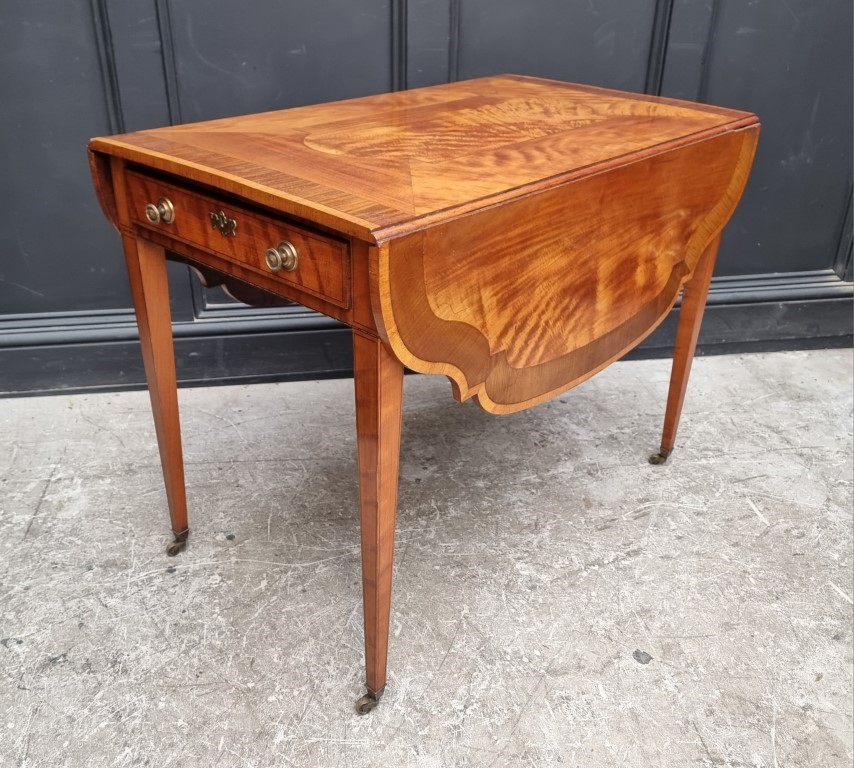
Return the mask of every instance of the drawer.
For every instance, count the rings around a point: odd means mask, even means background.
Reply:
[[[301,290],[343,308],[350,307],[350,257],[348,243],[312,230],[283,218],[175,185],[139,173],[129,172],[126,177],[130,217],[135,223],[237,263],[268,276],[275,274],[276,278]]]

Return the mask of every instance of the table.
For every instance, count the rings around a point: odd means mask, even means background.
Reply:
[[[746,112],[529,77],[506,75],[313,106],[155,129],[91,140],[89,152],[95,187],[104,211],[121,235],[143,352],[174,538],[166,553],[175,555],[187,544],[188,525],[166,266],[167,256],[193,265],[208,285],[224,285],[235,297],[253,305],[290,300],[334,318],[353,328],[367,693],[356,704],[362,714],[373,709],[385,687],[404,369],[448,376],[456,400],[472,399],[489,413],[506,414],[536,405],[587,379],[634,347],[662,321],[683,292],[661,448],[650,460],[662,464],[672,451],[721,231],[736,207],[748,177],[759,132],[758,118]]]

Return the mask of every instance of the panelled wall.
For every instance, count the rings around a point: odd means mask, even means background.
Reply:
[[[0,11],[0,170],[0,393],[139,386],[143,376],[119,241],[102,216],[91,188],[84,145],[90,136],[327,101],[504,72],[516,72],[715,103],[757,112],[764,124],[754,171],[742,204],[724,237],[701,343],[705,351],[849,343],[852,330],[852,5],[850,0],[790,0],[745,3],[741,0],[386,0],[136,0],[7,0]],[[343,375],[351,369],[349,334],[329,320],[295,306],[273,310],[242,307],[218,290],[205,290],[186,266],[171,266],[171,286],[179,375],[184,383]],[[676,312],[641,348],[640,354],[665,355],[673,339]]]

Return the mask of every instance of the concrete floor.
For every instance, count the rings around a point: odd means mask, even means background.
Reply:
[[[840,350],[707,358],[696,362],[677,451],[665,467],[650,467],[645,458],[657,445],[669,370],[668,361],[623,362],[553,402],[514,416],[496,417],[453,401],[444,378],[407,377],[389,686],[380,707],[364,718],[353,713],[353,702],[362,691],[362,642],[352,381],[328,381],[181,391],[192,535],[189,549],[173,560],[163,554],[169,526],[146,393],[0,400],[0,766],[200,766],[494,766],[835,768],[852,764],[852,352]]]

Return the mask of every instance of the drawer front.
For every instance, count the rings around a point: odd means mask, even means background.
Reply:
[[[164,182],[158,179],[131,172],[127,174],[127,192],[131,219],[136,223],[240,264],[252,270],[268,275],[275,274],[277,278],[301,290],[343,308],[350,308],[350,255],[347,243],[305,228],[299,224]],[[266,254],[270,248],[278,253]]]

